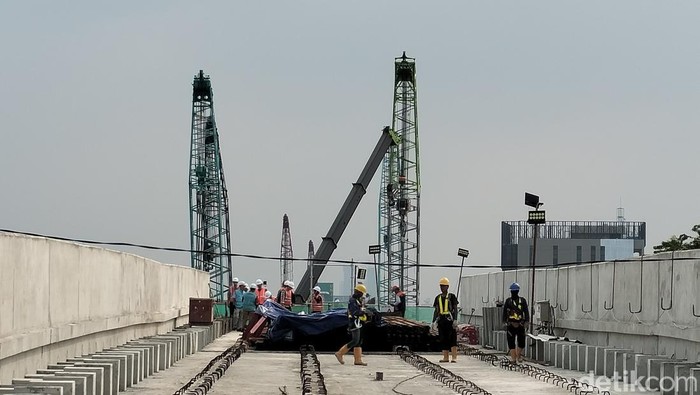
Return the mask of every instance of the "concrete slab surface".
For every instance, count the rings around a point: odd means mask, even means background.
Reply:
[[[151,395],[155,395],[172,394],[188,382],[193,377],[199,373],[214,358],[230,347],[233,346],[240,336],[240,332],[230,332],[215,340],[200,351],[194,354],[188,356],[174,363],[169,369],[161,371],[131,387],[127,389],[124,393],[135,393]],[[238,361],[234,363],[234,368],[236,365]]]
[[[340,365],[332,353],[319,353],[318,355],[328,394],[355,394],[359,393],[392,394],[396,392],[410,394],[455,394],[448,387],[392,354],[368,354],[363,357],[368,366],[352,366],[352,354],[346,355],[346,365]],[[281,394],[280,387],[290,394],[301,393],[300,368],[300,354],[291,352],[273,352],[250,350],[240,357],[212,387],[209,395],[224,395],[244,392],[248,390],[262,394]],[[439,364],[465,379],[473,382],[493,394],[572,394],[565,389],[539,380],[516,371],[507,371],[469,356],[460,355],[457,363]],[[210,361],[235,343],[239,336],[240,332],[231,332],[216,340],[201,351],[184,358],[167,370],[157,373],[125,392],[158,395],[175,392],[203,369]],[[565,377],[580,379],[586,373],[546,367],[546,369]],[[436,353],[420,354],[436,364],[442,356]],[[611,391],[612,395],[623,394],[627,395],[650,394],[650,392],[620,391]],[[377,371],[383,373],[383,381],[375,381]]]

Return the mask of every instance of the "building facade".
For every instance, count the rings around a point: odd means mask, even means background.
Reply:
[[[630,258],[636,253],[643,256],[646,243],[646,223],[626,221],[552,221],[533,226],[525,221],[502,221],[502,241],[501,268],[506,270],[531,266],[534,252],[536,266],[546,266],[581,263]],[[534,226],[538,226],[537,233],[536,252],[533,244]]]

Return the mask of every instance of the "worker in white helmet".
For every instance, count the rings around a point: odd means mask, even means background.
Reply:
[[[321,289],[318,285],[313,288],[313,293],[311,297],[311,304],[312,312],[315,313],[321,313],[323,310],[323,298],[321,294]]]
[[[241,319],[243,303],[243,296],[246,292],[246,286],[245,282],[239,282],[238,288],[235,292],[235,303],[236,307],[234,311],[234,315],[233,328],[240,331],[242,327],[242,323]]]
[[[291,281],[285,281],[283,287],[278,295],[278,302],[283,306],[289,310],[291,310],[294,295],[293,292],[294,283]]]
[[[263,280],[259,279],[258,278],[255,282],[256,286],[255,290],[256,298],[256,304],[259,305],[263,304],[266,298],[265,297],[266,288],[264,288]]]
[[[272,294],[269,290],[266,290],[265,295],[265,300],[269,300],[274,302],[275,300]]]
[[[233,320],[235,307],[235,292],[238,288],[238,283],[239,281],[237,277],[234,277],[231,282],[231,285],[229,286],[228,297],[228,310],[229,316],[233,322]]]

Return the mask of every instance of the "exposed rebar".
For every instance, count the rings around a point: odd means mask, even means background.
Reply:
[[[311,345],[305,345],[300,348],[301,362],[300,374],[302,387],[302,395],[327,395],[324,378],[320,368],[320,363],[317,357],[314,347]]]

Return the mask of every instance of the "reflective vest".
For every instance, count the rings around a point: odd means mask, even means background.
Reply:
[[[518,308],[517,312],[515,309],[510,309],[508,319],[509,317],[509,320],[517,321],[521,321],[522,319],[522,314],[523,310],[522,303],[522,298],[518,296],[517,304],[516,301],[511,298],[511,300],[514,306]]]
[[[287,307],[291,307],[292,303],[292,288],[288,288],[283,290],[285,291],[281,293],[282,299],[280,302],[283,306]]]
[[[314,295],[313,294],[311,302],[312,312],[322,312],[323,308],[323,299],[321,293]]]
[[[449,303],[449,295],[448,293],[447,297],[443,297],[442,295],[438,296],[438,301],[439,315],[451,315],[451,313]]]
[[[256,299],[256,301],[258,305],[260,305],[264,303],[266,299],[265,294],[265,293],[267,290],[265,288],[255,289]]]

